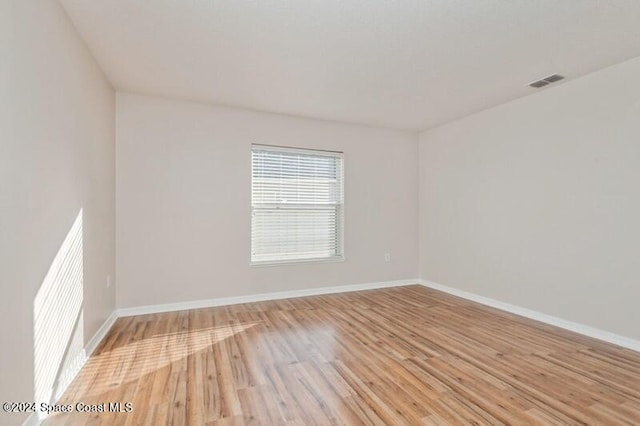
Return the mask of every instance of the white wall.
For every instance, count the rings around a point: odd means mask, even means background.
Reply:
[[[117,230],[118,307],[125,307],[321,287],[417,278],[417,134],[355,126],[119,93],[117,99]],[[250,267],[250,151],[252,143],[257,143],[344,151],[345,171],[345,263],[310,263],[271,267]],[[384,263],[384,252],[391,252],[391,263]]]
[[[422,278],[636,339],[640,338],[639,280],[640,232],[640,57],[543,91],[537,94],[476,114],[421,134],[420,147],[420,265]]]
[[[106,289],[105,276],[114,274],[114,142],[115,95],[56,0],[0,1],[0,289],[2,293],[0,300],[0,401],[32,401],[34,397],[34,338],[48,343],[49,362],[66,363],[77,354],[61,352],[68,346],[73,351],[80,350],[112,311],[115,304],[114,287]],[[60,249],[82,209],[82,252],[70,260]],[[34,304],[37,293],[47,310],[45,317],[47,333],[34,337]],[[41,385],[51,386],[58,382],[59,365],[49,365]],[[16,424],[26,416],[2,414],[0,424]],[[82,268],[69,276],[53,273],[71,264]],[[79,285],[80,312],[70,310],[77,308],[69,287]],[[43,294],[41,287],[45,285],[50,292]],[[61,263],[52,264],[56,257]]]

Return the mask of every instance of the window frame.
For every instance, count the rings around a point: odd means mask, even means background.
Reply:
[[[345,236],[345,193],[344,152],[310,148],[290,147],[264,144],[252,143],[250,151],[251,155],[251,161],[250,168],[251,172],[250,193],[250,266],[259,267],[263,267],[278,266],[290,264],[313,263],[331,263],[342,262],[346,261],[344,244]],[[254,187],[253,178],[254,174],[253,157],[254,149],[276,152],[295,153],[314,155],[313,154],[337,158],[340,162],[339,173],[341,197],[341,203],[331,204],[318,204],[314,206],[318,207],[327,208],[327,206],[333,206],[336,211],[335,215],[336,225],[335,229],[337,242],[336,247],[337,254],[332,256],[289,259],[280,259],[254,260],[253,248],[254,210],[253,195]],[[263,203],[266,205],[287,205],[287,203]],[[314,205],[309,205],[312,211]]]

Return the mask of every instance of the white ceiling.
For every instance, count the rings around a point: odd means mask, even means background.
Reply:
[[[556,72],[573,78],[640,55],[640,0],[155,0],[61,0],[68,13],[116,89],[331,120],[416,130],[428,128],[536,91],[525,84]]]

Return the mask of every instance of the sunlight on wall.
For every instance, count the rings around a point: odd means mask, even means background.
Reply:
[[[60,396],[59,394],[68,384],[85,361],[83,335],[83,313],[82,309],[83,293],[83,213],[81,209],[54,259],[34,300],[34,384],[35,402],[54,403]]]

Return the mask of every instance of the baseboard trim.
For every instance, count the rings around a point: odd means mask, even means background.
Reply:
[[[99,345],[106,336],[114,324],[118,317],[116,309],[114,310],[97,331],[87,344],[85,348],[85,354],[87,358],[91,356],[95,351]]]
[[[203,308],[254,302],[328,294],[341,293],[419,284],[421,280],[417,279],[400,280],[372,283],[327,287],[252,295],[192,301],[118,309],[114,310],[86,345],[76,373],[80,370],[86,361],[95,351],[119,317]],[[39,418],[34,412],[24,421],[23,426],[36,426],[41,424],[47,417]],[[62,395],[66,389],[62,389],[58,392]]]
[[[551,325],[629,349],[640,352],[640,341],[592,327],[560,318],[465,291],[452,287],[421,279],[409,279],[381,282],[317,288],[267,293],[252,295],[201,300],[115,309],[85,346],[83,364],[97,348],[118,318],[122,317],[211,307],[300,297],[351,292],[404,286],[417,284],[517,315]],[[33,412],[24,422],[22,426],[36,426],[41,424],[45,418],[40,418]]]
[[[529,309],[503,302],[476,294],[426,280],[420,280],[421,285],[488,306],[557,327],[577,333],[586,336],[610,343],[629,349],[640,352],[640,341],[582,324],[570,321]]]
[[[70,378],[64,386],[59,389],[57,389],[54,398],[57,404],[59,397],[63,395],[69,384],[70,384],[89,358],[97,348],[101,342],[105,337],[117,319],[117,311],[114,310],[104,322],[85,346],[84,350],[78,354],[78,362],[73,364],[72,365],[72,371],[66,371],[64,374]],[[32,414],[24,421],[23,426],[38,426],[47,418],[46,413],[43,417],[38,416],[39,412],[37,412]]]
[[[118,317],[123,317],[185,310],[207,308],[211,307],[265,301],[330,294],[403,286],[415,284],[419,284],[421,280],[417,279],[398,280],[372,283],[317,288],[267,293],[243,296],[219,298],[153,305],[150,305],[118,309],[117,312]]]

